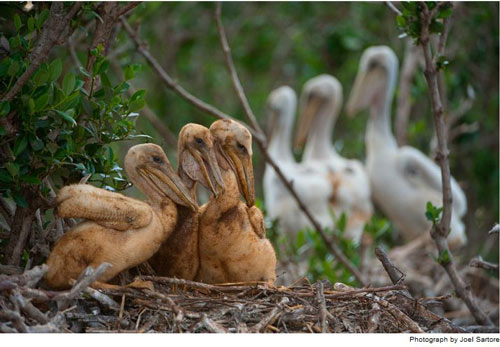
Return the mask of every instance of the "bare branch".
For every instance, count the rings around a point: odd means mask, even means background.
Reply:
[[[457,294],[465,303],[477,322],[484,325],[492,325],[492,321],[479,307],[471,292],[460,276],[456,268],[452,254],[448,246],[447,237],[450,229],[450,225],[452,210],[452,198],[450,178],[451,177],[448,159],[447,132],[444,120],[444,114],[438,87],[437,76],[436,56],[433,60],[430,44],[430,24],[442,3],[438,3],[430,12],[426,3],[422,2],[421,22],[422,26],[419,41],[422,47],[426,66],[425,75],[429,88],[432,109],[438,142],[437,159],[441,169],[443,193],[443,214],[440,222],[431,228],[431,235],[437,247],[439,254],[448,254],[448,260],[441,263],[455,288]],[[444,53],[445,35],[442,36],[443,40],[440,44],[442,54]],[[448,25],[448,21],[444,21],[444,26]],[[444,27],[443,32],[445,33],[448,29]]]
[[[393,11],[397,15],[402,15],[401,11],[390,1],[386,1],[383,3],[385,3],[387,7]]]
[[[469,262],[469,266],[479,268],[484,268],[482,269],[493,271],[497,273],[498,276],[499,270],[499,266],[498,264],[494,264],[483,260],[481,256],[478,256],[474,258]]]
[[[230,73],[234,89],[244,109],[246,115],[249,120],[251,125],[261,137],[260,140],[264,142],[265,138],[262,138],[263,132],[259,125],[253,112],[250,106],[247,98],[244,91],[235,68],[230,49],[222,22],[221,17],[221,2],[216,2],[216,8],[215,17],[219,34],[221,44],[224,54],[227,67]]]
[[[397,285],[403,282],[406,276],[404,273],[393,264],[387,255],[380,247],[376,247],[375,250],[375,254],[376,256],[382,264],[384,268],[389,276],[393,284]]]

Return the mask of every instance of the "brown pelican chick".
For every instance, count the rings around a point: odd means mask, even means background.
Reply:
[[[59,239],[47,260],[49,269],[45,277],[46,283],[53,288],[65,288],[70,286],[70,281],[77,278],[82,271],[88,266],[96,267],[105,261],[113,265],[97,280],[106,282],[125,269],[135,266],[149,259],[159,248],[162,243],[174,229],[177,219],[177,204],[187,206],[194,211],[199,210],[197,205],[171,166],[162,148],[154,144],[141,144],[130,148],[125,158],[125,169],[129,178],[149,199],[147,203],[88,185],[80,184],[63,187],[57,195],[57,213],[62,217],[84,218],[88,220],[78,225]]]
[[[261,211],[255,206],[254,181],[252,161],[252,138],[250,132],[243,126],[237,122],[230,120],[220,120],[213,123],[210,128],[214,141],[215,150],[225,187],[225,191],[217,197],[212,197],[208,203],[202,207],[200,222],[200,268],[197,279],[207,283],[225,283],[232,282],[265,281],[273,286],[275,279],[276,256],[272,245],[265,237],[266,232]],[[240,200],[240,193],[245,197],[246,204]]]
[[[217,198],[219,191],[223,186],[220,170],[216,160],[212,137],[208,128],[197,124],[190,123],[184,126],[179,133],[178,142],[178,173],[185,186],[189,189],[192,199],[196,200],[196,186],[197,182],[210,189]],[[159,250],[149,261],[158,275],[193,280],[198,272],[199,264],[198,238],[199,212],[183,206],[178,206],[178,217],[176,226],[173,232],[163,243]]]

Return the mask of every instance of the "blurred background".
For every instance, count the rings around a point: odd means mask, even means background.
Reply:
[[[408,57],[419,53],[411,48],[411,39],[402,36],[397,25],[394,12],[382,3],[275,2],[271,3],[249,2],[235,3],[223,2],[222,18],[240,80],[261,126],[265,127],[268,115],[266,100],[272,89],[288,84],[300,95],[303,84],[310,78],[326,73],[336,76],[343,86],[345,101],[350,93],[362,51],[371,45],[388,45],[397,53],[402,67]],[[469,243],[460,253],[465,262],[478,253],[491,262],[498,263],[498,247],[486,234],[499,219],[499,99],[498,82],[499,70],[498,3],[489,2],[475,3],[455,3],[446,51],[448,63],[444,72],[448,116],[459,115],[450,146],[451,173],[464,189],[468,202],[468,211],[465,220]],[[220,45],[214,18],[215,4],[208,2],[147,2],[139,5],[129,16],[128,21],[148,44],[151,52],[169,74],[194,95],[235,117],[244,120],[243,111],[233,90]],[[151,136],[150,141],[162,145],[175,166],[175,137],[183,125],[191,121],[209,126],[215,119],[197,110],[165,87],[162,81],[137,52],[133,43],[123,30],[117,30],[106,55],[110,65],[108,76],[114,85],[123,80],[123,71],[134,64],[140,64],[131,85],[133,90],[145,89],[146,105],[140,110],[136,125],[137,132]],[[434,127],[422,65],[417,62],[409,91],[410,112],[408,126],[396,135],[426,154],[430,154]],[[334,135],[335,146],[342,157],[364,159],[364,136],[367,112],[349,119],[343,109],[336,124]],[[73,53],[64,45],[51,51],[51,58],[62,57],[64,72],[76,71],[75,58],[82,62],[86,61],[93,30],[92,20],[77,27],[78,42]],[[297,241],[296,252],[315,247],[316,253],[311,264],[312,280],[325,277],[335,281],[337,274],[329,270],[330,258],[320,240],[309,233],[303,233]],[[378,243],[391,247],[401,243],[390,222],[378,211],[367,229]],[[260,208],[263,200],[262,180],[265,164],[256,147],[254,153],[255,185]],[[111,143],[118,164],[123,166],[123,158],[128,147],[144,139]],[[13,31],[11,16],[17,5],[2,5],[2,33]],[[167,128],[172,138],[168,139],[145,117],[145,113],[154,113]],[[352,245],[346,244],[343,250],[353,258],[359,257]],[[279,236],[274,235],[274,223],[267,221],[273,242],[279,242]],[[397,108],[397,94],[393,106],[393,124]],[[296,157],[300,160],[301,152],[296,151]]]

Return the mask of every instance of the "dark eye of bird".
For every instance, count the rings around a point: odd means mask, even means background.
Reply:
[[[153,161],[157,163],[161,163],[162,161],[162,159],[158,156],[153,156],[152,159],[153,157]]]
[[[195,137],[195,140],[197,144],[202,145],[204,144],[204,142],[201,138]]]
[[[237,143],[238,150],[239,149],[242,151],[246,151],[245,145],[244,147],[241,143]]]
[[[371,70],[379,66],[378,62],[374,61],[372,61],[371,63],[370,61],[370,65],[369,63],[368,69]]]

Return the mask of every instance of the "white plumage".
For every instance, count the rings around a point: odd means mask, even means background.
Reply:
[[[390,114],[398,68],[398,59],[392,50],[385,46],[376,46],[367,49],[362,56],[358,72],[347,108],[351,114],[365,108],[370,108],[370,116],[367,126],[365,138],[367,157],[366,165],[375,202],[389,218],[407,238],[416,238],[429,230],[431,225],[425,216],[426,204],[430,200],[434,205],[442,206],[442,192],[441,173],[439,167],[430,159],[417,149],[407,146],[398,148],[396,141],[391,131]],[[453,206],[451,228],[449,239],[450,245],[455,246],[464,245],[467,241],[464,225],[461,220],[467,209],[467,203],[464,193],[455,180],[451,178]]]

